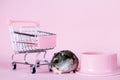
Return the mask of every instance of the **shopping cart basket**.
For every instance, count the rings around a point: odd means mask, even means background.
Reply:
[[[13,50],[14,52],[14,54],[12,54],[12,69],[15,70],[17,66],[17,64],[25,64],[30,66],[30,69],[31,73],[35,73],[36,71],[36,67],[39,67],[41,65],[48,65],[49,67],[49,62],[46,58],[47,50],[49,50],[54,49],[54,48],[56,44],[56,34],[48,32],[41,31],[39,27],[39,23],[36,21],[24,21],[14,20],[10,20],[9,28],[10,30],[11,37]],[[26,57],[26,56],[31,53],[37,53],[36,56],[35,64],[34,64],[27,62]],[[22,62],[15,61],[14,58],[15,55],[19,55],[17,54],[23,54],[24,56],[24,61]],[[44,53],[44,55],[42,55],[42,58],[44,59],[38,59],[38,57],[40,53]],[[42,63],[43,62],[45,63]]]

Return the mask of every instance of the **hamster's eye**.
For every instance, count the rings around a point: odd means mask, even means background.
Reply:
[[[57,58],[54,62],[54,63],[58,63],[58,62]]]

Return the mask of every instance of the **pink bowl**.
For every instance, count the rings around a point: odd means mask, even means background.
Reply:
[[[84,52],[86,53],[82,53],[81,56],[81,67],[80,72],[85,73],[100,74],[109,73],[115,71],[117,68],[117,54],[116,53],[112,54],[108,54],[96,52]]]

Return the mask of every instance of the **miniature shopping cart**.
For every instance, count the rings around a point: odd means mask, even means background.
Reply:
[[[56,44],[56,34],[48,32],[40,31],[39,24],[36,20],[36,22],[34,21],[24,21],[10,20],[9,28],[10,28],[11,37],[12,41],[12,45],[14,52],[14,54],[12,56],[12,69],[15,70],[17,66],[17,64],[25,64],[30,66],[30,69],[31,73],[35,73],[36,71],[36,67],[39,67],[41,65],[49,65],[49,61],[46,58],[47,50],[49,50],[54,49],[54,48]],[[36,57],[35,64],[34,64],[27,62],[26,57],[26,56],[31,53],[36,53]],[[19,55],[17,54],[23,54],[24,56],[24,61],[22,62],[15,61],[14,58],[15,55]],[[37,58],[39,57],[37,56],[40,56],[40,53],[44,53],[44,55],[42,55],[42,60]],[[43,62],[45,63],[42,63]]]

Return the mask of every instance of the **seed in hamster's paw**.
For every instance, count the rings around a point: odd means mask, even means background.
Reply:
[[[53,68],[53,72],[56,74],[60,74],[61,73],[58,68]]]

